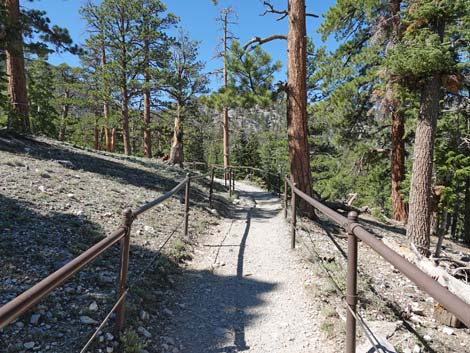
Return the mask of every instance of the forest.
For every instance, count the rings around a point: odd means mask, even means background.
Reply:
[[[326,202],[352,203],[355,208],[367,208],[376,218],[391,222],[406,222],[408,236],[419,253],[430,256],[430,234],[445,236],[470,244],[470,1],[463,0],[339,0],[322,15],[305,12],[304,1],[289,1],[289,11],[264,0],[265,16],[289,22],[289,32],[264,38],[257,37],[256,28],[251,29],[253,38],[245,43],[237,39],[237,14],[235,8],[219,6],[219,16],[209,25],[220,28],[219,71],[208,72],[200,55],[200,44],[181,26],[178,15],[168,11],[163,0],[84,0],[78,15],[86,22],[86,41],[74,43],[67,29],[52,24],[46,12],[22,6],[28,1],[3,0],[0,9],[0,128],[16,133],[41,135],[80,146],[111,152],[166,160],[179,166],[185,161],[202,161],[213,164],[252,166],[274,174],[290,174],[301,190]],[[273,40],[287,41],[288,67],[270,56],[262,45]],[[307,35],[305,22],[308,17],[320,17],[316,30],[324,41],[334,39],[338,45],[334,51]],[[80,58],[79,66],[49,64],[48,57],[54,52],[71,52]],[[215,89],[209,83],[215,73],[223,79],[219,88]],[[285,80],[275,81],[284,69]]]

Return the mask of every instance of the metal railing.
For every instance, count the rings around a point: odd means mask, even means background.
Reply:
[[[89,264],[111,247],[121,241],[120,266],[118,288],[118,295],[115,304],[81,351],[84,352],[99,331],[109,319],[112,313],[116,313],[115,331],[119,332],[123,330],[125,322],[125,298],[129,291],[128,282],[128,276],[130,241],[132,223],[136,218],[169,198],[185,188],[184,223],[184,234],[188,235],[188,229],[190,205],[190,195],[191,181],[210,177],[209,200],[209,207],[212,208],[214,174],[217,168],[212,168],[210,172],[202,175],[190,176],[189,174],[172,189],[154,200],[142,206],[135,211],[127,209],[122,212],[122,225],[109,236],[100,241],[56,271],[0,308],[0,329],[2,329],[29,309]],[[159,251],[165,246],[177,229],[166,240]]]
[[[470,327],[470,305],[461,299],[424,272],[390,248],[361,226],[358,222],[358,212],[350,211],[347,218],[306,194],[296,187],[295,183],[285,176],[284,200],[285,208],[284,214],[287,218],[288,200],[288,187],[291,187],[291,208],[292,212],[291,247],[295,249],[296,237],[296,211],[297,197],[299,197],[339,225],[347,232],[347,252],[346,299],[347,314],[346,323],[346,353],[356,353],[356,323],[358,314],[356,310],[357,300],[357,278],[358,240],[361,240],[370,247],[425,292],[436,300],[468,327]]]
[[[260,178],[266,183],[266,187],[268,191],[273,191],[277,193],[280,198],[282,191],[282,173],[273,173],[263,169],[255,167],[247,166],[243,166],[233,165],[224,168],[224,165],[212,164],[211,163],[210,168],[224,169],[226,172],[226,180],[232,180],[233,184],[236,177],[236,171],[249,170],[254,172],[259,173]]]

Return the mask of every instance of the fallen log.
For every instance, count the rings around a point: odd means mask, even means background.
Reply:
[[[452,293],[470,305],[470,285],[464,283],[451,275],[443,268],[439,266],[431,259],[423,257],[413,251],[407,246],[403,246],[388,238],[384,238],[383,241],[386,245],[409,261],[414,264],[424,272],[436,280],[443,286],[445,287]]]

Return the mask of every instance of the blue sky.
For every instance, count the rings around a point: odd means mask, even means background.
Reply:
[[[273,34],[287,34],[287,20],[276,21],[277,15],[269,14],[261,16],[265,9],[261,0],[219,0],[218,6],[214,6],[211,0],[163,0],[169,11],[180,17],[180,26],[189,32],[191,38],[200,41],[200,59],[206,63],[206,69],[209,73],[222,66],[221,60],[213,58],[221,35],[220,26],[215,20],[220,9],[231,5],[238,15],[238,24],[232,26],[232,30],[243,44],[254,36],[264,37]],[[23,0],[24,6],[45,10],[52,23],[68,29],[75,43],[82,44],[87,37],[86,24],[80,17],[79,10],[85,0],[37,0],[32,3]],[[284,64],[287,58],[286,43],[283,39],[264,44],[263,49],[269,53],[274,60],[281,60]],[[320,15],[325,13],[335,2],[334,0],[306,0],[308,12]],[[71,65],[79,65],[78,57],[65,53],[51,55],[49,61],[53,64],[59,64],[65,62]],[[314,38],[314,42],[318,46],[322,44],[320,39],[316,32],[322,20],[309,17],[307,21],[307,29],[308,35]],[[287,0],[271,0],[272,4],[279,9],[284,9],[287,5]],[[285,67],[278,75],[275,80],[285,79]],[[336,43],[332,40],[325,44],[330,48],[334,47]],[[211,85],[214,89],[219,83],[214,80]]]

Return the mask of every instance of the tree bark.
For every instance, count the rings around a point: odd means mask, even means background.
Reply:
[[[439,113],[439,109],[441,74],[435,73],[429,81],[424,86],[421,93],[421,100],[417,126],[415,135],[414,158],[412,173],[410,193],[410,210],[408,224],[407,235],[411,243],[415,246],[419,253],[425,256],[429,256],[431,216],[432,208],[431,192],[434,138],[437,120]]]
[[[108,91],[105,77],[104,72],[107,60],[106,57],[106,53],[104,41],[101,41],[101,69],[103,73],[102,75],[102,79],[104,87],[103,91],[105,95],[103,101],[103,115],[105,123],[105,137],[106,151],[111,153],[111,140],[109,124],[110,109],[107,95]]]
[[[122,120],[123,136],[124,152],[127,156],[131,154],[130,140],[129,129],[129,118],[128,99],[129,101],[127,83],[123,81],[121,88],[121,114]]]
[[[466,182],[465,195],[465,204],[464,223],[464,240],[466,244],[470,245],[470,178],[467,178]]]
[[[112,128],[111,131],[111,145],[110,152],[114,152],[115,150],[116,133],[116,129],[114,128]]]
[[[387,105],[390,110],[392,119],[391,134],[392,149],[391,154],[391,195],[393,218],[399,221],[406,221],[408,215],[407,214],[406,206],[400,189],[400,185],[405,179],[405,144],[403,139],[405,131],[405,119],[403,111],[401,109],[401,102],[398,100],[396,92],[397,88],[393,83],[398,81],[398,77],[391,76],[387,84],[386,89]],[[391,18],[392,33],[388,50],[394,47],[401,37],[401,23],[399,13],[400,12],[401,0],[391,0],[389,5]]]
[[[146,40],[144,47],[145,56],[144,69],[144,78],[145,84],[143,92],[144,104],[143,118],[144,122],[144,133],[143,137],[144,147],[144,156],[152,159],[152,146],[150,126],[151,117],[150,87],[149,58],[148,60],[149,50],[149,44]]]
[[[288,0],[289,25],[288,42],[288,99],[288,140],[289,152],[290,172],[292,180],[297,184],[297,187],[308,195],[312,196],[312,179],[310,165],[309,147],[307,137],[307,105],[306,82],[306,57],[307,51],[305,5],[305,0]],[[301,211],[307,216],[314,217],[314,210],[309,204],[302,200],[299,200],[299,206]]]
[[[6,71],[8,78],[8,94],[11,107],[8,118],[8,128],[17,131],[25,133],[31,132],[31,127],[29,117],[29,111],[27,95],[27,89],[25,73],[25,67],[23,51],[23,42],[20,18],[19,0],[4,0],[4,4],[6,9],[9,30],[5,41],[6,67]]]
[[[224,163],[224,167],[226,172],[224,175],[225,181],[229,178],[228,174],[227,169],[230,165],[229,153],[229,114],[228,107],[223,107],[223,143]],[[224,88],[227,89],[228,81],[227,59],[228,39],[228,13],[226,13],[223,19],[224,39],[223,37],[224,55],[224,61],[223,76]]]
[[[66,127],[67,122],[66,121],[68,117],[69,110],[70,106],[67,102],[62,105],[62,110],[60,126],[58,139],[60,140],[58,141],[65,141]],[[66,100],[70,97],[70,93],[68,89],[66,89],[64,95],[65,100]]]
[[[391,161],[391,194],[393,214],[394,219],[400,221],[407,221],[407,212],[406,207],[400,187],[401,183],[405,180],[405,146],[403,138],[405,130],[404,125],[404,114],[398,110],[396,105],[392,111],[392,119],[391,138],[392,142]]]
[[[183,153],[183,135],[180,124],[181,122],[181,107],[179,103],[177,105],[177,114],[175,118],[174,133],[172,146],[168,163],[172,165],[177,164],[183,169],[183,160],[184,162]]]
[[[223,150],[224,168],[228,168],[230,166],[229,151],[229,119],[228,108],[224,106],[223,111]],[[225,179],[229,178],[228,177],[228,172],[226,172],[225,175]]]
[[[97,119],[95,119],[94,132],[94,148],[95,150],[99,150],[99,131]]]
[[[407,235],[412,245],[416,247],[417,251],[424,256],[429,256],[431,216],[432,209],[431,191],[434,141],[437,122],[440,110],[441,86],[442,73],[436,72],[424,83],[421,93],[420,106],[417,126],[415,134],[414,159],[412,170],[412,174],[410,190],[410,209],[408,223]],[[436,23],[432,24],[433,29],[440,37],[441,43],[444,35],[444,22],[436,20]]]
[[[458,224],[459,216],[459,210],[460,200],[457,200],[454,205],[454,208],[452,216],[451,229],[451,237],[452,239],[456,239],[457,228]]]

